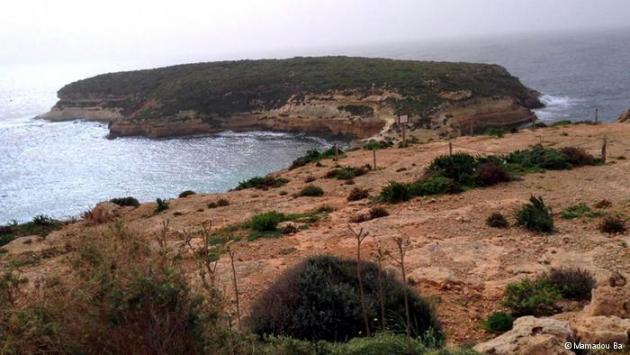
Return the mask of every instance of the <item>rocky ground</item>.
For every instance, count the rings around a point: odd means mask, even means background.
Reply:
[[[580,202],[591,206],[605,198],[613,203],[608,212],[630,215],[630,159],[630,124],[576,125],[523,131],[500,138],[484,136],[462,137],[452,140],[454,150],[478,154],[506,153],[542,142],[547,147],[580,146],[595,155],[599,155],[603,137],[607,137],[608,162],[604,165],[525,175],[521,180],[453,195],[417,199],[396,205],[384,205],[391,215],[358,224],[350,222],[352,218],[375,204],[366,199],[350,203],[345,199],[354,187],[367,188],[374,197],[390,181],[410,182],[419,177],[433,158],[448,152],[448,141],[438,141],[413,145],[405,149],[391,148],[377,151],[377,169],[354,179],[355,185],[323,177],[336,163],[325,159],[319,167],[313,164],[273,174],[290,180],[285,186],[265,190],[250,189],[219,194],[199,194],[171,200],[169,210],[154,215],[155,203],[146,203],[137,208],[117,208],[108,212],[120,217],[130,228],[157,235],[165,221],[169,220],[169,237],[174,246],[181,242],[177,233],[202,225],[217,229],[246,221],[255,214],[272,210],[288,213],[307,212],[326,205],[334,209],[327,217],[294,234],[235,243],[236,267],[244,309],[284,270],[308,256],[326,253],[352,257],[355,251],[355,241],[349,232],[348,225],[356,229],[362,228],[371,235],[364,241],[364,255],[369,255],[380,245],[393,251],[393,237],[407,236],[412,240],[407,259],[409,283],[435,305],[451,344],[481,343],[494,337],[483,330],[480,322],[491,313],[502,309],[501,300],[506,283],[544,272],[552,267],[578,267],[590,270],[599,281],[595,294],[600,300],[582,310],[583,305],[572,305],[567,312],[554,316],[563,330],[551,338],[560,339],[567,334],[615,334],[628,341],[630,309],[630,290],[628,284],[609,286],[609,279],[614,272],[630,278],[630,235],[603,235],[597,228],[601,218],[560,219],[559,212]],[[73,238],[81,234],[95,234],[108,224],[92,225],[79,220],[51,234],[44,240],[26,237],[18,239],[3,248],[8,251],[0,259],[4,264],[30,254],[41,256],[24,264],[21,269],[31,282],[57,271],[58,263]],[[495,229],[486,226],[485,219],[493,212],[502,212],[514,223],[514,213],[532,194],[541,195],[553,209],[557,232],[551,235],[537,235],[518,227]],[[337,163],[342,166],[359,166],[372,163],[372,151],[357,150],[349,153]],[[326,192],[320,197],[292,197],[311,180]],[[223,258],[218,268],[226,284],[229,280],[227,258]],[[229,206],[208,209],[207,204],[220,198],[229,199]],[[529,320],[520,328],[526,328],[545,345],[545,332],[534,334]],[[394,270],[394,262],[386,260],[387,267]],[[491,352],[493,345],[485,344],[483,350]]]

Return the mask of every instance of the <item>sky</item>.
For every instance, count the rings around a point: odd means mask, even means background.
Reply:
[[[205,0],[201,1],[123,0],[92,1],[82,0],[22,0],[4,2],[0,7],[0,65],[49,62],[135,61],[168,64],[225,59],[280,57],[308,54],[326,54],[327,49],[340,49],[363,45],[410,41],[434,41],[446,38],[457,38],[621,27],[628,26],[630,0],[344,0]]]

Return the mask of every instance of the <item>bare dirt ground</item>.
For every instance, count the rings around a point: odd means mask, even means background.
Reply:
[[[523,131],[500,138],[483,136],[461,137],[453,140],[454,150],[480,154],[506,153],[542,142],[549,147],[580,146],[595,155],[599,155],[603,136],[608,138],[608,161],[605,165],[525,175],[521,180],[453,195],[415,199],[405,203],[384,206],[391,215],[352,226],[366,230],[370,235],[364,243],[364,255],[370,255],[379,244],[393,251],[393,236],[408,236],[411,241],[407,264],[410,284],[435,305],[450,342],[454,344],[475,343],[493,337],[482,330],[480,321],[490,313],[501,309],[501,298],[506,283],[545,271],[552,267],[573,266],[591,270],[602,284],[613,271],[630,274],[630,235],[610,236],[597,231],[600,218],[560,219],[560,211],[579,202],[591,206],[605,198],[613,203],[608,212],[630,216],[630,159],[630,128],[628,124],[601,125],[579,125]],[[311,164],[294,170],[275,173],[290,180],[287,185],[265,191],[252,189],[221,194],[199,194],[170,201],[170,209],[157,215],[153,213],[155,203],[144,204],[137,209],[125,208],[119,212],[128,227],[150,234],[158,234],[167,219],[173,245],[179,243],[177,232],[204,224],[217,228],[246,221],[255,214],[272,210],[287,213],[305,212],[327,204],[334,209],[326,218],[295,234],[271,239],[245,240],[235,243],[237,273],[242,301],[246,310],[253,299],[284,270],[308,256],[327,253],[351,257],[355,251],[355,242],[348,230],[349,219],[374,204],[368,200],[349,202],[345,198],[354,187],[367,188],[374,197],[390,181],[410,182],[419,177],[432,159],[449,151],[447,141],[438,141],[402,149],[394,148],[377,151],[377,169],[354,179],[356,185],[347,185],[342,181],[323,177],[336,164],[331,160],[323,160],[321,168]],[[51,234],[43,241],[34,240],[27,244],[18,240],[5,247],[8,251],[0,260],[2,264],[31,252],[41,256],[36,262],[26,263],[21,269],[31,282],[43,276],[58,272],[61,258],[74,237],[81,234],[97,234],[107,225],[89,226],[80,221]],[[557,232],[551,235],[537,235],[515,226],[505,230],[487,227],[484,220],[493,212],[502,212],[514,224],[514,213],[532,194],[542,196],[553,209]],[[372,152],[360,150],[348,153],[338,164],[344,166],[359,166],[372,163]],[[312,184],[322,187],[325,193],[322,197],[292,197],[306,184],[305,179],[310,176],[317,178]],[[230,201],[230,206],[208,209],[207,203],[222,197]],[[219,268],[224,282],[229,286],[228,263],[223,257]],[[387,260],[387,268],[394,268],[394,262]],[[191,274],[195,264],[191,262]]]

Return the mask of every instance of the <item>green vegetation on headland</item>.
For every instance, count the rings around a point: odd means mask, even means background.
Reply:
[[[446,100],[441,94],[449,92],[470,92],[470,98],[485,98],[503,96],[513,97],[523,105],[530,108],[542,106],[536,95],[501,66],[484,64],[437,62],[348,57],[298,57],[293,59],[248,60],[187,64],[154,69],[103,74],[66,85],[58,93],[60,100],[57,107],[80,105],[83,99],[103,101],[103,105],[122,108],[125,115],[134,119],[150,119],[173,116],[182,111],[193,110],[209,120],[230,116],[236,113],[274,109],[284,105],[292,96],[299,100],[308,94],[328,94],[334,92],[357,93],[361,96],[390,90],[402,96],[388,99],[398,112],[426,117]],[[346,105],[339,108],[354,114],[371,115],[374,111],[369,107]]]

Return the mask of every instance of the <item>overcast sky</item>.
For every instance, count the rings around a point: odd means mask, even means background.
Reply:
[[[3,0],[0,9],[0,64],[81,61],[142,61],[163,64],[210,60],[283,56],[311,53],[318,48],[324,53],[326,48],[340,48],[365,44],[434,39],[580,29],[609,28],[628,26],[630,0],[302,0],[175,0],[171,1],[151,0]]]

